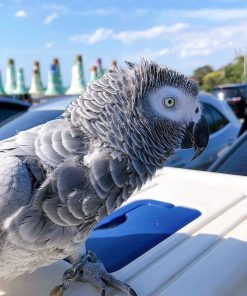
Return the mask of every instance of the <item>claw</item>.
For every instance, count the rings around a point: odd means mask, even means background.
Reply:
[[[130,296],[137,296],[136,292],[131,288],[130,289]]]
[[[121,286],[115,287],[115,288],[120,290],[124,292],[126,295],[131,296],[137,296],[136,292],[128,285],[124,283],[120,282],[121,284]]]
[[[103,289],[101,291],[101,296],[105,296],[106,295],[106,291],[107,290]]]
[[[100,296],[105,296],[106,294],[106,286],[102,279],[98,279],[98,280],[94,282],[95,285],[98,289],[100,293]]]
[[[63,284],[61,284],[61,285],[54,287],[51,291],[49,295],[50,296],[62,296],[64,295],[64,291],[67,290],[68,286]]]
[[[97,257],[94,252],[93,252],[89,250],[88,252],[87,250],[87,255],[89,256],[90,260],[90,262],[95,263],[98,261],[97,258]]]
[[[64,272],[63,283],[58,287],[63,287],[63,291],[58,291],[54,289],[53,294],[50,295],[56,296],[61,294],[55,294],[62,292],[62,296],[64,290],[67,290],[70,284],[74,281],[85,281],[90,282],[97,288],[100,293],[100,296],[106,296],[106,285],[110,286],[116,289],[120,290],[129,296],[137,296],[136,292],[128,285],[120,281],[107,272],[103,264],[98,260],[96,256],[92,251],[88,251],[86,255],[80,258],[80,261],[75,264],[71,268]]]

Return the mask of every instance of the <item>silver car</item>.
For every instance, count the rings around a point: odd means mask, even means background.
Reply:
[[[199,95],[199,99],[202,105],[203,109],[203,113],[207,120],[209,128],[210,133],[209,142],[207,147],[204,151],[199,157],[192,161],[191,160],[193,156],[193,149],[189,149],[177,151],[176,155],[170,160],[166,164],[166,166],[194,169],[199,169],[204,170],[208,168],[210,164],[211,164],[229,148],[237,138],[239,135],[241,127],[241,124],[229,106],[225,101],[221,101],[217,98],[212,95],[207,93],[201,92]]]

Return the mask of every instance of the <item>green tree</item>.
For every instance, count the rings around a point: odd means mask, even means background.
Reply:
[[[192,77],[199,85],[200,86],[204,85],[203,84],[203,80],[204,76],[211,72],[213,72],[213,68],[211,66],[207,65],[200,67],[194,70]]]
[[[196,80],[201,88],[207,91],[211,91],[214,86],[220,84],[235,83],[239,83],[243,82],[244,57],[242,56],[238,56],[234,61],[226,65],[215,71],[214,72],[211,66],[207,65],[200,67],[194,70],[192,77],[195,81]]]
[[[211,91],[213,87],[219,84],[225,83],[222,71],[213,71],[215,72],[211,72],[205,75],[203,79],[203,89],[206,91]]]
[[[224,67],[225,77],[226,84],[227,83],[239,83],[243,81],[243,76],[244,60],[243,56],[240,56],[236,58],[234,62],[229,64]]]

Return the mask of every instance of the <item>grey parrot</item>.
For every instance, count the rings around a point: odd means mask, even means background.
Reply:
[[[208,142],[208,128],[197,98],[198,90],[196,83],[184,75],[168,68],[144,59],[138,64],[127,62],[127,68],[115,68],[104,76],[88,85],[87,89],[68,106],[62,117],[25,131],[19,132],[16,136],[0,142],[0,277],[11,279],[74,254],[79,254],[83,243],[94,226],[105,216],[109,214],[124,202],[162,167],[167,159],[174,155],[176,149],[195,147],[195,158],[204,150]],[[103,296],[105,292],[105,283],[122,290],[129,295],[137,295],[129,286],[111,277],[92,254],[74,257],[74,267],[67,273],[67,277],[73,278],[73,272],[77,271],[77,279],[91,280],[99,289]]]

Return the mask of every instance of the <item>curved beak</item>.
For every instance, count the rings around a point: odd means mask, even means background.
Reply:
[[[193,121],[188,125],[187,130],[182,141],[181,146],[182,149],[185,149],[194,147],[195,151],[194,155],[192,159],[192,160],[196,158],[204,151],[207,146],[209,138],[209,132],[207,122],[204,116],[202,115],[200,120],[196,125]]]

